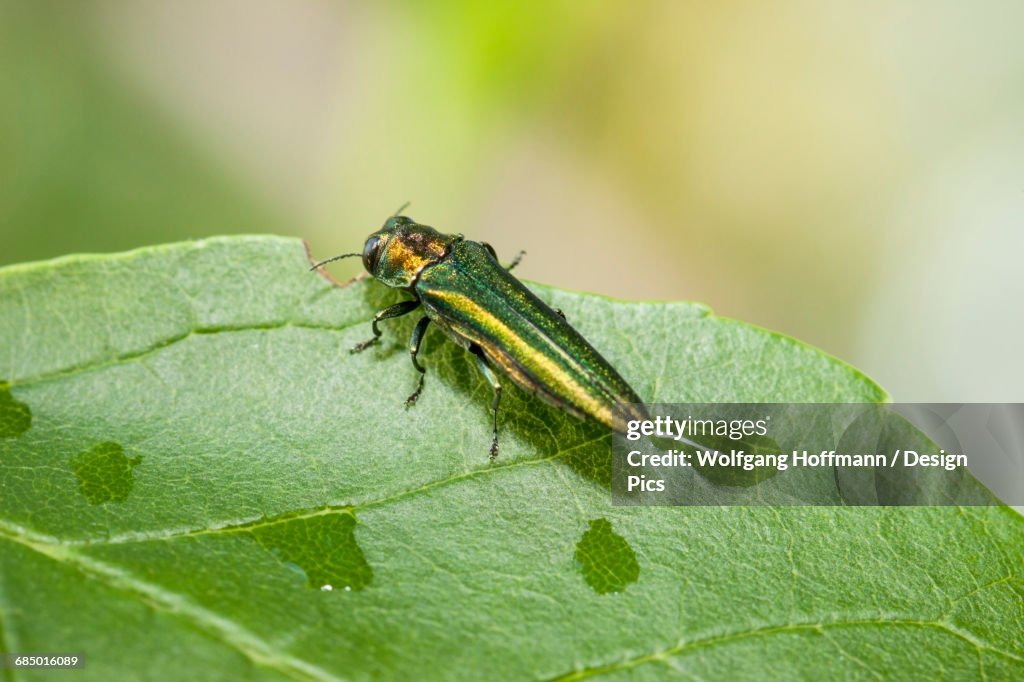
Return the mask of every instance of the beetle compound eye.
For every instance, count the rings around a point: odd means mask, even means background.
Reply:
[[[362,256],[363,263],[366,270],[372,274],[377,264],[381,243],[381,239],[377,235],[367,240]]]

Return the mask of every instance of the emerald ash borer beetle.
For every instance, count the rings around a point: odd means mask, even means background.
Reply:
[[[590,418],[624,433],[626,421],[648,419],[639,396],[603,356],[572,327],[561,312],[548,306],[511,274],[522,253],[508,267],[502,266],[490,244],[467,240],[460,234],[446,235],[397,213],[386,220],[382,228],[368,236],[362,253],[343,254],[314,264],[311,271],[341,258],[360,256],[367,272],[386,286],[406,291],[413,297],[380,310],[372,320],[373,337],[353,347],[350,352],[357,353],[380,341],[380,321],[405,315],[422,307],[424,315],[415,326],[408,346],[413,366],[420,373],[416,389],[406,400],[407,407],[415,404],[421,394],[426,370],[417,357],[425,333],[431,321],[474,356],[479,370],[494,389],[491,460],[498,454],[498,410],[503,389],[497,373],[505,374],[516,385],[580,419]]]

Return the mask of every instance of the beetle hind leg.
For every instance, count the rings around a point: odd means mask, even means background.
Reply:
[[[525,250],[520,250],[513,259],[511,263],[505,267],[507,271],[511,271],[520,264],[523,257],[526,253]]]
[[[525,250],[520,250],[509,265],[503,267],[508,271],[513,270],[520,262],[525,254]],[[480,242],[483,246],[490,254],[497,262],[498,258],[495,250],[488,242]]]
[[[412,363],[419,373],[419,377],[416,390],[406,399],[405,403],[406,407],[411,407],[416,403],[423,389],[425,374],[425,368],[419,364],[417,357],[425,332],[431,319],[425,316],[418,321],[411,336],[409,350]]]
[[[478,368],[483,376],[491,385],[494,391],[494,398],[492,404],[493,421],[492,438],[492,442],[490,450],[489,458],[492,462],[497,456],[499,451],[497,419],[502,391],[502,386],[495,373],[486,360],[480,348],[474,345],[470,349],[476,358]]]

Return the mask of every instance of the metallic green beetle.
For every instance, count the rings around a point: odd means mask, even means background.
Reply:
[[[491,460],[498,455],[498,412],[502,388],[495,371],[500,371],[520,387],[580,419],[589,417],[622,433],[628,420],[649,419],[639,397],[617,371],[566,321],[564,315],[539,299],[509,272],[518,263],[521,253],[507,268],[500,265],[493,248],[486,243],[465,240],[461,234],[444,235],[403,215],[389,217],[381,229],[367,237],[363,252],[340,255],[315,264],[313,270],[338,259],[360,255],[368,273],[387,286],[409,292],[414,299],[399,302],[378,312],[371,323],[374,337],[351,348],[357,353],[380,340],[379,321],[407,314],[422,306],[425,313],[413,330],[409,348],[414,367],[420,372],[418,386],[405,403],[413,406],[422,392],[425,370],[416,357],[430,321],[474,355],[481,372],[494,389]]]

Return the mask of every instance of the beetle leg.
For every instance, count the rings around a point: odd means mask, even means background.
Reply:
[[[470,350],[476,358],[478,367],[481,373],[484,377],[491,385],[494,391],[494,398],[492,404],[493,420],[492,443],[489,456],[492,461],[498,456],[498,444],[497,417],[502,391],[502,387],[496,375],[486,360],[479,346],[473,345]]]
[[[372,328],[374,337],[366,341],[360,343],[353,347],[350,352],[355,353],[363,351],[368,347],[378,342],[381,335],[378,325],[379,321],[404,315],[416,309],[420,304],[420,300],[409,300],[399,302],[380,311],[373,317]]]
[[[507,272],[513,270],[521,261],[526,252],[524,250],[520,250],[516,255],[513,260],[506,268]]]
[[[519,264],[526,252],[522,250],[517,253],[517,254],[511,263],[504,268],[508,271],[513,269]],[[481,242],[482,246],[492,255],[497,262],[498,258],[495,249],[487,242]]]
[[[417,357],[423,337],[431,319],[425,316],[418,321],[411,336],[409,349],[412,363],[419,372],[419,376],[418,385],[414,393],[407,398],[405,403],[406,407],[410,407],[415,404],[422,392],[425,374],[425,370],[418,362]]]

